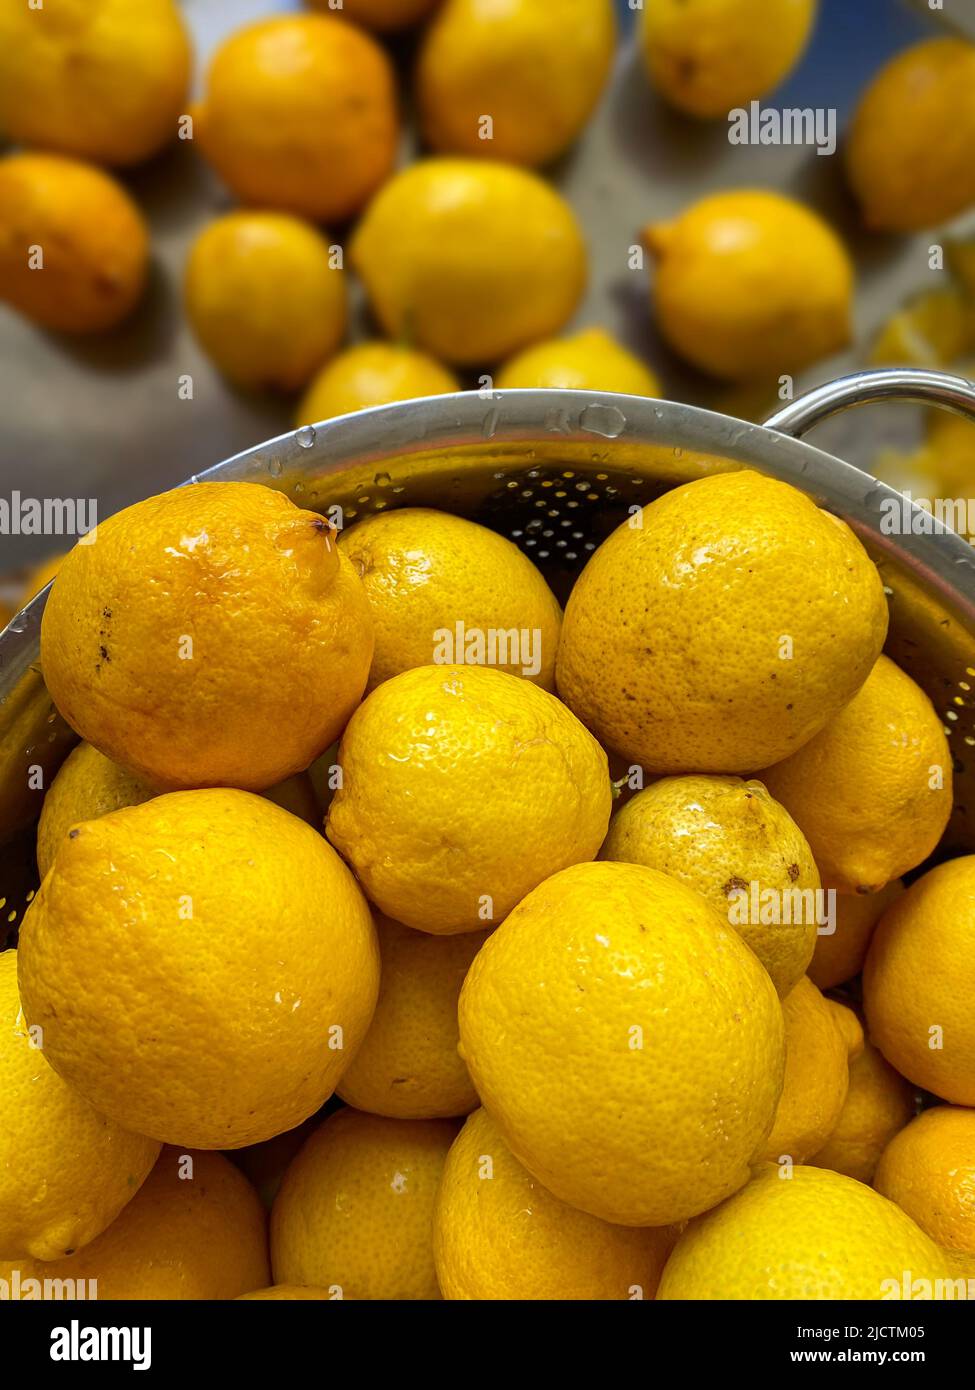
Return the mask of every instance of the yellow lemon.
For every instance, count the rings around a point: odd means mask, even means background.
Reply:
[[[627,864],[581,863],[554,875],[529,894],[477,953],[461,994],[459,1012],[462,1051],[481,1099],[514,1154],[557,1198],[607,1221],[634,1226],[672,1224],[705,1210],[747,1182],[750,1164],[763,1150],[781,1090],[784,1060],[782,1011],[770,979],[752,952],[693,888],[653,869]]]
[[[727,117],[731,110],[765,95],[781,82],[803,55],[817,12],[817,0],[645,0],[640,36],[642,54],[654,84],[672,105],[698,118]]]
[[[556,7],[547,0],[506,0],[501,4],[484,4],[482,0],[445,0],[423,37],[417,72],[417,96],[421,125],[427,143],[437,151],[537,165],[551,161],[576,139],[595,107],[609,72],[615,48],[616,27],[612,0],[564,0]]]
[[[626,349],[602,328],[594,327],[564,338],[558,338],[529,347],[505,364],[495,378],[495,388],[499,390],[518,388],[556,388],[619,393],[655,397],[661,396],[661,385],[655,374],[638,358]]]
[[[808,969],[809,978],[822,991],[844,983],[860,973],[875,926],[884,912],[904,891],[904,884],[897,878],[877,892],[868,894],[836,894],[834,901],[835,915],[834,930],[817,936],[814,954]]]
[[[453,364],[478,365],[505,357],[529,344],[558,332],[575,310],[587,278],[587,254],[573,211],[555,190],[532,173],[508,164],[449,158],[423,159],[396,175],[375,198],[356,229],[351,245],[352,265],[363,280],[374,311],[385,331]]]
[[[0,11],[0,129],[14,143],[42,147],[112,165],[128,165],[144,160],[178,135],[178,117],[184,112],[192,58],[191,44],[178,5],[172,0],[47,0],[41,5],[27,3],[4,5]]]
[[[975,477],[975,424],[969,419],[942,411],[932,411],[928,424],[926,450],[930,457],[936,481],[928,495],[947,497],[969,497]],[[969,366],[963,374],[972,377],[975,373],[975,367]],[[966,534],[968,527],[955,527]]]
[[[410,1119],[446,1118],[468,1114],[477,1104],[477,1096],[466,1067],[458,1052],[457,1002],[466,974],[488,932],[469,932],[450,937],[437,937],[406,927],[379,914],[376,921],[381,963],[379,999],[368,1032],[337,1088],[342,1099],[358,1109],[395,1118]]]
[[[878,1050],[867,1040],[861,1053],[850,1062],[847,1096],[838,1120],[826,1143],[810,1161],[814,1166],[834,1170],[867,1184],[872,1183],[877,1163],[888,1141],[908,1123],[914,1113],[914,1088],[889,1065]]]
[[[918,880],[888,908],[874,932],[863,973],[863,998],[870,1036],[888,1060],[904,1077],[957,1105],[975,1106],[975,1016],[970,1005],[975,984],[975,958],[970,945],[975,925],[975,856],[965,856],[937,866]]]
[[[271,1215],[272,1266],[277,1283],[311,1284],[328,1289],[332,1297],[360,1300],[434,1300],[440,1297],[434,1266],[432,1232],[434,1206],[444,1161],[458,1128],[451,1120],[394,1120],[345,1109],[327,1119],[302,1148],[287,1170]]]
[[[876,1189],[903,1209],[939,1245],[975,1256],[975,1110],[952,1106],[938,1106],[924,1111],[891,1139],[878,1162],[874,1183]]]
[[[817,935],[816,897],[821,882],[807,842],[787,812],[775,802],[761,783],[733,777],[690,776],[662,778],[637,794],[614,815],[600,855],[601,859],[642,864],[683,880],[702,894],[753,950],[770,975],[780,997],[787,996],[802,977],[812,957]]]
[[[969,290],[957,284],[951,284],[946,287],[921,293],[897,310],[882,326],[871,348],[869,360],[872,365],[913,365],[929,367],[949,366],[975,347],[975,315]],[[937,415],[950,418],[946,412],[937,411]]]
[[[708,194],[669,223],[647,227],[643,236],[656,261],[654,302],[659,329],[672,348],[695,366],[717,377],[737,381],[795,372],[843,348],[850,339],[854,271],[849,255],[836,234],[816,213],[793,199],[771,191],[745,189]]]
[[[153,1167],[160,1150],[160,1143],[130,1133],[97,1113],[62,1081],[44,1059],[42,1035],[31,1035],[23,1018],[17,987],[17,951],[0,952],[0,1251],[4,1258],[30,1256],[43,1261],[70,1254],[99,1235],[133,1197]]]
[[[845,147],[847,174],[868,226],[878,231],[906,232],[939,225],[975,203],[975,166],[970,155],[975,138],[975,45],[960,38],[943,37],[923,41],[896,55],[869,84],[854,114]]]
[[[558,1200],[513,1157],[494,1121],[483,1108],[472,1113],[450,1150],[443,1173],[434,1220],[434,1250],[437,1274],[443,1295],[447,1300],[623,1300],[652,1298],[676,1234],[668,1228],[636,1228],[611,1224]]]
[[[334,1296],[326,1289],[304,1286],[280,1284],[238,1296],[236,1301],[316,1301],[331,1300]]]
[[[304,386],[341,343],[347,319],[345,276],[340,266],[333,264],[329,243],[317,230],[295,217],[279,213],[242,211],[229,213],[211,222],[195,239],[189,253],[185,276],[185,299],[188,318],[204,350],[230,380],[243,387],[294,390]]]
[[[420,22],[427,17],[440,0],[343,0],[342,10],[347,17],[368,28],[383,33],[398,31]],[[310,0],[312,7],[332,12],[335,8],[334,0]]]
[[[88,164],[55,155],[21,153],[0,158],[0,298],[24,316],[49,329],[74,334],[100,333],[115,327],[131,314],[143,294],[147,276],[149,233],[142,214],[123,187],[107,173]]]
[[[246,202],[285,210],[316,220],[341,221],[358,212],[393,169],[398,135],[394,74],[384,50],[366,33],[333,14],[297,15],[274,16],[237,30],[219,47],[208,69],[204,98],[195,112],[196,137],[205,156],[237,197]]]
[[[326,833],[354,869],[370,899],[388,915],[409,926],[437,934],[475,931],[500,922],[528,891],[559,869],[594,857],[604,837],[610,814],[611,793],[606,756],[594,739],[555,697],[527,681],[487,667],[422,666],[393,677],[373,691],[350,722],[338,752],[344,778],[329,808]]]
[[[73,826],[127,806],[138,805],[158,794],[148,782],[107,759],[89,744],[82,742],[67,758],[45,795],[37,833],[37,860],[41,879],[49,871],[61,842]],[[318,825],[318,807],[310,781],[305,774],[299,774],[265,793],[268,798],[309,823]]]
[[[74,1282],[77,1298],[109,1300],[224,1300],[270,1283],[266,1214],[246,1178],[221,1154],[164,1148],[150,1175],[116,1220],[99,1236],[72,1257],[42,1262],[18,1260],[10,1264],[0,1260],[0,1279],[17,1278],[21,1297],[40,1298],[46,1280]],[[46,1297],[65,1297],[50,1292]]]
[[[436,661],[486,663],[552,691],[562,611],[542,575],[512,541],[467,519],[429,509],[407,508],[372,515],[341,534],[339,546],[362,578],[375,621],[376,645],[367,690],[404,671]]]
[[[259,791],[305,768],[338,736],[365,689],[373,648],[372,618],[363,586],[322,516],[296,508],[284,495],[255,483],[198,483],[137,503],[98,525],[95,543],[77,545],[63,563],[42,620],[41,655],[47,688],[66,721],[101,752],[164,789],[229,784]]]
[[[748,772],[781,759],[810,739],[856,692],[869,675],[887,634],[887,611],[880,577],[854,533],[795,489],[749,470],[704,478],[668,492],[619,527],[592,556],[571,593],[566,607],[557,665],[557,685],[564,701],[607,747],[652,772]],[[768,781],[771,795],[791,808]]]
[[[657,1297],[663,1300],[874,1300],[901,1296],[906,1278],[909,1290],[918,1279],[930,1298],[932,1285],[941,1276],[944,1261],[937,1247],[904,1212],[870,1188],[844,1175],[807,1165],[783,1170],[767,1164],[740,1192],[691,1224],[681,1237],[664,1271]]]
[[[781,801],[805,833],[825,882],[847,892],[875,892],[924,860],[939,843],[952,807],[952,760],[940,718],[922,690],[888,658],[881,655],[863,686],[817,735],[786,760],[760,774],[774,797]]]
[[[359,344],[340,353],[322,369],[312,382],[298,409],[295,422],[297,426],[316,423],[378,405],[458,391],[461,385],[451,372],[426,354],[402,345],[376,341]]]
[[[261,1141],[299,1124],[326,1100],[368,1028],[378,992],[378,950],[369,909],[345,866],[316,831],[264,799],[238,790],[172,793],[77,826],[62,846],[20,929],[19,979],[26,1020],[44,1030],[45,1057],[64,1079],[106,1116],[154,1138],[199,1148],[233,1148]]]
[[[848,1091],[850,1050],[844,1030],[834,1012],[842,1006],[832,1006],[807,978],[803,978],[783,1001],[786,1059],[784,1083],[772,1131],[765,1147],[765,1157],[776,1162],[787,1156],[794,1163],[804,1163],[824,1145],[839,1120]],[[858,1045],[862,1048],[862,1032],[851,1010],[842,1009],[852,1023]]]

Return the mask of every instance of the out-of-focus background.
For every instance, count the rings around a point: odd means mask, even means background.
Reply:
[[[666,344],[653,305],[654,269],[633,270],[627,259],[644,225],[675,216],[712,190],[774,188],[816,209],[843,240],[856,266],[853,339],[847,347],[796,372],[797,390],[873,361],[964,362],[968,330],[956,331],[956,306],[916,305],[915,297],[943,293],[947,273],[930,269],[929,248],[944,229],[925,227],[905,233],[868,231],[844,171],[844,133],[865,90],[893,56],[927,38],[964,30],[968,0],[946,0],[942,14],[906,0],[821,0],[809,46],[783,82],[761,98],[767,108],[836,108],[841,145],[829,158],[808,146],[730,145],[727,117],[700,121],[678,109],[653,86],[636,32],[640,5],[617,0],[619,35],[612,70],[593,113],[568,151],[538,171],[561,191],[580,221],[589,248],[589,288],[563,333],[599,325],[654,369],[664,395],[759,419],[776,403],[767,383],[716,381]],[[203,350],[187,322],[182,287],[188,248],[210,220],[239,204],[199,150],[199,141],[174,139],[145,163],[113,171],[141,208],[152,233],[148,283],[133,313],[111,331],[80,335],[52,331],[0,304],[0,498],[19,491],[32,497],[95,498],[101,517],[294,425],[298,393],[249,390],[232,385]],[[867,468],[899,467],[916,451],[923,423],[919,412],[893,407],[865,415],[854,413],[820,431],[816,441]],[[192,94],[200,96],[211,56],[233,31],[279,12],[311,12],[298,0],[184,0],[180,7],[193,40]],[[401,106],[400,166],[424,153],[413,119],[414,75],[425,28],[420,23],[399,35],[372,35],[394,58]],[[0,536],[0,595],[15,601],[26,570],[66,546],[54,536]],[[378,335],[364,296],[346,262],[352,302],[346,343]],[[553,22],[551,44],[569,43],[574,2]],[[357,218],[327,225],[328,241],[346,245]],[[487,360],[480,369],[458,368],[464,386],[499,365]],[[24,10],[28,0],[0,0],[0,10]],[[951,227],[952,237],[965,241],[965,215]],[[44,0],[50,14],[60,0]]]

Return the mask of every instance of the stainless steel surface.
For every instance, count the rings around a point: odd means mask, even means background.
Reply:
[[[920,509],[905,503],[910,533],[890,536],[880,526],[885,507],[901,496],[847,462],[779,431],[682,404],[636,397],[561,391],[511,391],[489,397],[468,393],[381,407],[284,435],[235,456],[198,476],[211,480],[257,480],[287,493],[299,505],[339,516],[343,525],[386,507],[426,504],[469,516],[511,537],[537,562],[562,599],[592,551],[634,504],[643,504],[672,486],[725,469],[749,466],[794,484],[855,527],[880,569],[891,601],[890,653],[929,692],[949,729],[958,778],[951,841],[971,844],[975,733],[975,559],[967,541],[939,526],[928,526]],[[0,833],[8,844],[0,859],[0,892],[8,919],[14,923],[33,885],[29,842],[44,789],[73,738],[52,707],[38,668],[38,636],[46,591],[33,600],[0,637]],[[907,396],[943,397],[975,419],[975,388],[960,380],[913,372],[901,374]],[[897,381],[884,372],[833,384],[825,400],[865,400],[878,390],[890,397]],[[792,428],[805,427],[823,412],[823,396],[791,407]],[[40,786],[31,770],[44,769]]]

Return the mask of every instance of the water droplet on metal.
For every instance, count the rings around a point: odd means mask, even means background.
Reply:
[[[493,408],[486,413],[483,419],[481,432],[483,439],[490,439],[494,437],[497,431],[500,416],[500,412],[497,408]]]
[[[295,433],[295,439],[300,448],[311,448],[315,444],[317,437],[317,433],[314,426],[309,425],[300,428]]]
[[[617,438],[626,427],[626,418],[622,411],[616,406],[600,404],[594,404],[586,407],[581,413],[579,422],[581,427],[588,432],[607,438]]]
[[[283,465],[281,460],[276,457],[271,457],[267,463],[267,471],[273,477],[280,477],[283,471]]]

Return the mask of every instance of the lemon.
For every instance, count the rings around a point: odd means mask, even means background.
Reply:
[[[870,1036],[892,1066],[916,1084],[957,1105],[975,1105],[975,1019],[970,1004],[975,983],[975,958],[971,950],[971,936],[975,926],[975,856],[965,856],[940,865],[922,876],[888,908],[874,932],[863,973],[863,998]]]
[[[191,244],[185,272],[185,299],[188,318],[204,350],[231,381],[243,387],[294,390],[303,387],[337,349],[345,332],[347,314],[345,276],[340,266],[333,265],[329,243],[318,231],[295,217],[277,212],[232,212],[210,222]]]
[[[846,249],[831,228],[810,208],[777,192],[745,189],[712,193],[689,207],[673,221],[647,227],[643,237],[656,262],[654,304],[660,331],[673,349],[704,372],[733,381],[768,378],[797,371],[843,348],[850,339],[854,271]]]
[[[185,25],[175,0],[46,0],[42,5],[9,3],[0,9],[0,129],[14,143],[37,146],[111,165],[129,165],[146,159],[177,135],[190,75],[192,49]]]
[[[218,48],[209,67],[203,99],[194,112],[195,134],[203,153],[236,196],[244,202],[292,212],[315,220],[342,221],[359,211],[392,170],[399,135],[393,69],[383,49],[365,32],[332,14],[278,15],[238,29]]]
[[[842,891],[875,892],[924,860],[937,845],[946,826],[952,807],[952,761],[942,724],[925,693],[888,658],[881,655],[863,686],[814,738],[787,759],[761,774],[772,795],[782,802],[806,835],[824,880]]]
[[[358,1109],[395,1118],[410,1119],[446,1118],[468,1114],[477,1104],[477,1096],[458,1048],[457,1002],[468,968],[489,933],[469,932],[450,937],[437,937],[406,927],[379,914],[376,921],[381,963],[379,999],[368,1032],[337,1088],[342,1099]]]
[[[576,139],[594,109],[609,72],[615,48],[616,27],[612,0],[564,0],[556,7],[547,0],[507,0],[501,4],[485,4],[480,0],[444,0],[423,38],[417,70],[417,96],[421,125],[427,143],[437,151],[537,165],[551,161]]]
[[[496,361],[559,331],[572,314],[582,294],[587,274],[586,248],[574,214],[562,197],[534,174],[508,164],[452,158],[421,160],[392,178],[372,202],[354,233],[351,248],[352,264],[364,282],[373,310],[386,332],[453,364],[474,365]]]
[[[311,1284],[328,1289],[333,1297],[360,1300],[434,1300],[440,1297],[434,1268],[432,1234],[434,1204],[443,1164],[458,1127],[450,1120],[394,1120],[345,1109],[327,1119],[309,1139],[288,1168],[271,1215],[272,1266],[276,1283]]]
[[[68,1255],[95,1238],[114,1220],[151,1171],[160,1151],[159,1143],[131,1133],[102,1117],[65,1085],[44,1059],[41,1036],[32,1037],[24,1021],[17,989],[17,951],[0,952],[0,1250],[5,1258],[28,1257],[46,1261]]]
[[[110,175],[90,165],[56,155],[25,153],[0,158],[0,298],[20,313],[44,327],[71,334],[98,333],[114,328],[132,313],[142,296],[147,276],[149,233],[141,212],[121,185]]]
[[[65,719],[102,753],[165,789],[228,784],[259,791],[307,767],[339,734],[364,690],[373,649],[372,619],[364,589],[322,517],[295,507],[284,495],[255,483],[199,483],[135,504],[98,525],[96,544],[78,544],[64,561],[43,616],[40,653],[48,690]]]
[[[809,846],[788,813],[771,798],[763,784],[734,777],[687,776],[663,778],[638,793],[615,814],[599,857],[607,860],[643,864],[682,880],[701,893],[725,920],[736,929],[767,970],[781,998],[789,994],[802,977],[812,957],[817,935],[816,893],[822,885]],[[771,900],[777,911],[764,913],[770,920],[763,923],[761,905]],[[752,910],[753,895],[760,912]]]
[[[527,896],[477,953],[461,994],[459,1012],[462,1051],[478,1093],[515,1157],[557,1198],[606,1221],[635,1226],[672,1224],[705,1210],[743,1185],[766,1142],[781,1089],[784,1057],[782,1011],[770,979],[751,951],[694,889],[655,870],[627,863],[581,863],[552,876]]]
[[[903,1296],[905,1278],[910,1289],[919,1280],[919,1293],[931,1297],[931,1286],[941,1276],[944,1262],[937,1247],[904,1212],[868,1187],[848,1177],[809,1165],[781,1170],[767,1164],[738,1194],[696,1221],[682,1235],[665,1268],[658,1293],[661,1300],[872,1300]]]
[[[375,621],[376,645],[367,689],[372,689],[394,675],[439,659],[473,660],[528,679],[552,691],[561,620],[561,609],[541,574],[511,540],[464,518],[428,509],[408,508],[372,515],[341,534],[339,546],[361,576]]]
[[[975,45],[960,38],[947,37],[924,40],[896,55],[869,84],[854,113],[846,143],[846,166],[851,187],[861,206],[864,219],[871,230],[905,232],[936,226],[962,212],[975,200],[975,167],[970,155],[975,136]]]
[[[875,926],[884,912],[904,891],[902,880],[896,879],[877,892],[869,894],[837,894],[834,899],[835,919],[833,932],[818,935],[814,953],[808,971],[809,978],[822,991],[844,983],[860,973]]]
[[[314,1301],[331,1300],[333,1296],[328,1290],[305,1286],[280,1284],[238,1296],[237,1301]]]
[[[470,1116],[450,1150],[445,1163],[434,1220],[434,1254],[442,1295],[449,1300],[624,1300],[653,1297],[666,1258],[676,1238],[669,1228],[641,1229],[611,1224],[559,1201],[514,1158],[486,1110],[478,1109]]]
[[[556,388],[619,393],[658,397],[662,394],[659,379],[643,362],[619,343],[605,329],[593,327],[564,338],[557,338],[528,348],[507,362],[497,374],[494,387],[499,390],[518,388]]]
[[[877,1163],[888,1141],[909,1122],[914,1112],[914,1091],[911,1085],[892,1068],[870,1041],[866,1039],[863,1050],[850,1064],[847,1097],[837,1123],[825,1144],[810,1161],[814,1166],[834,1170],[867,1184],[872,1183]]]
[[[221,1154],[164,1148],[150,1175],[115,1220],[100,1236],[69,1258],[46,1261],[0,1261],[0,1279],[8,1280],[18,1270],[22,1297],[26,1297],[25,1280],[77,1281],[83,1291],[78,1297],[105,1300],[226,1300],[270,1282],[266,1216],[256,1195],[244,1176]]]
[[[672,490],[629,518],[594,553],[577,581],[566,606],[557,665],[557,687],[569,707],[613,751],[651,772],[748,772],[781,759],[810,739],[856,692],[869,675],[887,634],[887,611],[880,576],[852,531],[792,487],[749,470],[704,478]],[[773,797],[784,803],[812,844],[811,836],[783,796],[763,777]]]
[[[62,841],[73,826],[127,806],[138,805],[158,794],[149,783],[106,758],[89,744],[82,742],[66,759],[44,797],[37,834],[37,860],[41,879],[47,875]],[[301,774],[264,793],[268,798],[316,827],[319,819],[317,804],[308,778]]]
[[[776,1162],[787,1156],[795,1163],[806,1163],[825,1143],[837,1125],[848,1093],[850,1050],[844,1030],[849,1026],[855,1051],[863,1050],[862,1030],[851,1011],[828,1001],[807,978],[803,978],[783,1001],[786,1059],[784,1083],[772,1131],[765,1147],[765,1157]],[[841,1025],[837,1011],[849,1016]]]
[[[640,36],[642,54],[653,83],[673,106],[698,118],[727,117],[730,110],[767,94],[785,78],[803,55],[817,12],[817,0],[645,0]]]
[[[426,354],[405,346],[377,341],[359,344],[340,353],[320,371],[311,384],[298,409],[295,422],[297,426],[316,423],[378,405],[453,392],[460,389],[459,383],[451,372]]]
[[[438,4],[440,0],[342,0],[342,11],[350,19],[369,28],[382,33],[398,31],[422,21]],[[334,0],[309,0],[312,7],[332,12],[336,8]]]
[[[877,1190],[900,1206],[940,1246],[975,1256],[975,1110],[952,1106],[939,1106],[926,1110],[897,1133],[884,1150],[877,1167],[874,1183]]]
[[[875,365],[912,365],[928,367],[949,366],[975,346],[975,313],[969,292],[955,284],[940,289],[926,292],[915,297],[891,316],[882,326],[871,348],[869,362]]]
[[[556,698],[527,681],[491,668],[455,665],[418,667],[387,680],[373,691],[350,721],[338,753],[344,778],[328,810],[327,835],[353,867],[368,896],[384,913],[409,926],[435,934],[482,930],[502,920],[530,889],[561,868],[594,857],[604,837],[610,814],[611,793],[606,756],[594,739]]]
[[[926,452],[930,458],[934,481],[928,496],[968,497],[975,477],[975,424],[970,419],[941,411],[932,412],[928,425]],[[971,376],[973,370],[969,368],[966,374]]]
[[[23,921],[19,951],[20,988],[27,1023],[44,1029],[45,1056],[59,1074],[102,1113],[150,1137],[199,1148],[233,1148],[261,1141],[300,1123],[326,1100],[365,1034],[377,999],[379,964],[375,933],[367,905],[346,868],[318,833],[277,806],[245,792],[216,790],[169,794],[74,827]]]

